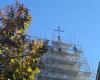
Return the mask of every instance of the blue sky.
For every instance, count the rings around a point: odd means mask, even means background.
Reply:
[[[35,35],[39,36],[37,37],[43,36],[41,37],[52,39],[52,35],[53,29],[57,28],[58,25],[60,25],[61,29],[65,30],[65,32],[61,35],[63,36],[62,38],[63,40],[67,40],[73,42],[74,42],[74,32],[75,34],[75,40],[76,44],[79,44],[83,48],[85,56],[87,57],[88,61],[90,64],[91,66],[93,63],[93,68],[96,69],[97,69],[97,65],[99,60],[100,60],[100,0],[20,0],[25,6],[29,8],[33,18],[32,19],[32,20],[29,31],[30,31],[29,33],[34,36]],[[15,1],[13,0],[0,0],[0,7],[1,9],[5,7],[6,4],[10,4]]]

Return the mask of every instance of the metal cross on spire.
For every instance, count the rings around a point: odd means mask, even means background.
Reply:
[[[58,24],[58,29],[55,29],[53,30],[58,32],[58,41],[60,41],[61,40],[60,35],[61,32],[65,32],[62,30],[61,30],[59,25]]]
[[[18,2],[20,0],[14,0]]]

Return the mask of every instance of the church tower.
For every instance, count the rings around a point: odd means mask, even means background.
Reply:
[[[61,40],[60,32],[65,32],[61,30],[60,31],[60,27],[57,28],[59,29],[54,31],[58,31],[58,39],[55,41],[51,41],[49,46],[48,47],[48,52],[41,57],[40,61],[42,65],[41,65],[40,69],[40,73],[36,75],[36,80],[90,80],[89,77],[91,76],[91,72],[90,71],[87,62],[86,64],[86,60],[83,59],[82,54],[82,49],[77,47],[75,44],[69,43],[66,42],[66,43]]]

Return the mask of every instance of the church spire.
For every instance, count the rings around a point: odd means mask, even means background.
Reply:
[[[54,31],[58,32],[58,41],[61,41],[61,34],[60,36],[61,32],[65,32],[62,30],[61,31],[59,24],[56,30],[55,28]]]

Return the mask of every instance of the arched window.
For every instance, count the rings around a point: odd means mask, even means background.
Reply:
[[[59,48],[58,51],[62,51],[62,48]]]

